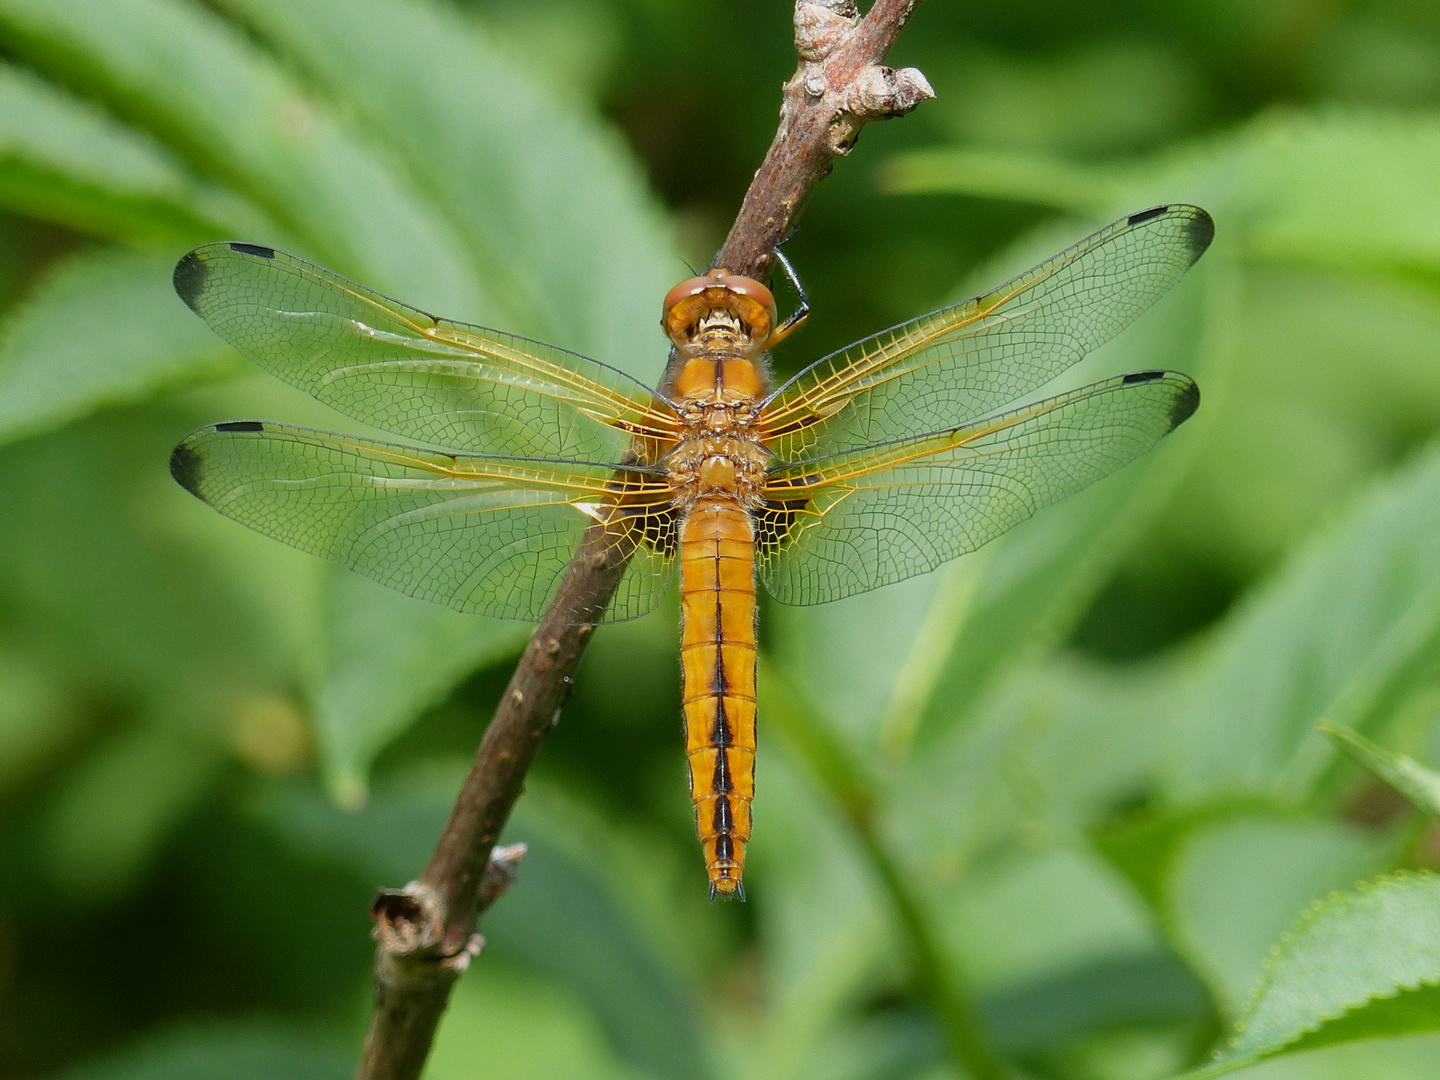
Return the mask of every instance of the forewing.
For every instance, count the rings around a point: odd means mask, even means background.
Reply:
[[[264,246],[219,242],[201,247],[183,257],[173,275],[177,292],[223,339],[268,371],[349,416],[390,433],[462,452],[618,461],[636,433],[667,441],[675,431],[673,411],[654,404],[651,391],[620,371],[564,350],[480,327],[445,320],[407,306],[314,265]]]
[[[926,315],[861,341],[812,365],[779,388],[761,413],[760,435],[782,462],[838,453],[878,443],[910,438],[964,424],[1000,408],[1042,386],[1123,329],[1175,285],[1211,243],[1214,226],[1208,214],[1195,206],[1173,205],[1139,213],[1115,223],[985,295]]]
[[[1117,377],[961,428],[913,440],[781,467],[769,478],[766,507],[757,513],[759,567],[763,583],[780,602],[812,605],[849,596],[933,570],[944,562],[977,549],[1050,504],[1077,492],[1142,455],[1192,413],[1200,400],[1196,384],[1183,374],[1155,371]]]
[[[172,454],[171,471],[177,481],[221,513],[285,543],[341,564],[399,591],[462,611],[527,621],[539,619],[587,529],[604,526],[607,538],[633,557],[605,616],[606,622],[635,617],[652,609],[669,589],[676,527],[664,481],[644,471],[628,471],[620,482],[612,466],[448,455],[302,428],[260,422],[236,422],[202,428],[185,439]]]

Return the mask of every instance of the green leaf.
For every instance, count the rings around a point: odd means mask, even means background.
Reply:
[[[521,64],[557,92],[584,102],[598,100],[610,85],[625,42],[625,13],[602,0],[559,0],[554,4],[540,5],[506,3],[483,8],[483,26],[506,57]]]
[[[1153,904],[1158,896],[1157,869],[1190,822],[1128,821],[1118,827],[1110,821],[1117,807],[1132,806],[1154,788],[1166,745],[1163,725],[1156,724],[1157,704],[1175,685],[1170,663],[1119,671],[1065,657],[1021,665],[1006,674],[965,723],[953,728],[915,756],[888,786],[887,796],[898,841],[943,889],[970,872],[977,861],[992,857],[1003,845],[1072,844],[1091,830],[1099,851]]]
[[[762,610],[761,625],[772,628],[777,671],[818,710],[821,721],[843,731],[848,746],[871,747],[894,722],[885,718],[894,697],[901,689],[926,688],[934,676],[928,669],[935,661],[925,651],[934,648],[937,635],[948,642],[955,620],[940,621],[953,610],[961,610],[984,568],[985,553],[958,559],[939,571],[817,607],[793,607],[767,602]]]
[[[167,511],[207,512],[170,482],[163,465],[178,422],[173,416],[116,411],[0,450],[0,504],[17,509],[0,517],[0,585],[20,639],[85,701],[103,701],[119,722],[116,731],[67,769],[45,802],[41,826],[49,877],[79,900],[111,899],[137,882],[176,825],[205,798],[225,759],[231,726],[272,702],[293,675],[294,655],[285,636],[265,619],[264,604],[238,587],[224,558],[206,561],[179,536]]]
[[[1440,1030],[1440,878],[1427,874],[1393,876],[1314,904],[1272,950],[1236,1031],[1213,1065],[1194,1073],[1196,1077],[1221,1075],[1266,1058],[1342,1042]]]
[[[878,173],[882,189],[894,194],[957,194],[1030,203],[1084,216],[1098,216],[1123,199],[1126,185],[1114,169],[1072,162],[1051,154],[1010,148],[974,146],[954,149],[930,149],[913,151],[891,158]]]
[[[1044,518],[1024,525],[995,543],[957,627],[934,645],[943,651],[925,697],[893,736],[903,745],[907,726],[924,747],[934,746],[951,726],[962,724],[1006,668],[1062,640],[1164,501],[1166,490],[1179,475],[1180,462],[1169,456],[1140,463],[1047,511]]]
[[[1163,954],[1149,916],[1113,872],[1084,851],[1056,847],[1007,859],[997,851],[956,884],[954,865],[969,855],[968,836],[958,843],[939,841],[924,904],[942,942],[946,968],[991,995],[983,1004],[1003,1045],[1030,1049],[1113,1023],[1189,1019],[1204,1011],[1203,990]],[[860,863],[855,839],[844,834],[836,801],[863,800],[870,784],[821,732],[810,730],[819,717],[795,717],[796,704],[775,663],[761,663],[761,692],[772,730],[784,733],[781,744],[768,743],[766,781],[757,794],[757,818],[767,823],[752,843],[750,866],[760,895],[775,1009],[753,1051],[752,1070],[767,1075],[818,1075],[835,1041],[858,1024],[866,1003],[907,979],[897,964],[904,957],[883,898],[876,895],[874,871]],[[948,787],[916,791],[913,804],[949,798],[977,806],[976,816],[1014,822],[1014,805],[996,806],[986,783],[1005,768],[972,749],[964,773],[938,765]],[[881,835],[893,858],[916,870],[923,865],[889,835]],[[785,757],[798,751],[806,758],[805,778],[823,780],[823,793],[805,784]],[[885,820],[911,818],[908,779],[899,812],[885,813]],[[1067,1027],[1064,1033],[1049,1031],[1042,1016]]]
[[[1169,791],[1175,801],[1188,804],[1247,793],[1295,801],[1322,779],[1335,754],[1312,726],[1322,716],[1362,731],[1376,723],[1440,653],[1440,447],[1430,447],[1358,501],[1342,521],[1321,533],[1271,581],[1251,594],[1217,631],[1174,722],[1175,737],[1166,771]]]
[[[933,83],[945,87],[934,104],[926,106],[927,123],[940,122],[961,144],[1059,148],[1094,157],[1148,144],[1191,126],[1201,90],[1186,58],[1157,40],[1126,33],[1055,41],[1043,49],[989,49],[971,36],[924,55],[922,65]]]
[[[505,1077],[515,1080],[637,1080],[674,1073],[643,1071],[615,1057],[596,1021],[572,994],[488,959],[458,984],[439,1030],[424,1073],[427,1080],[472,1080],[493,1065],[502,1066]]]
[[[980,991],[989,994],[1008,992],[1105,962],[1161,955],[1163,947],[1147,911],[1114,870],[1084,848],[1054,848],[997,858],[966,876],[937,906],[952,964]]]
[[[273,688],[294,677],[292,643],[266,622],[267,610],[238,590],[229,566],[187,545],[174,527],[175,515],[208,513],[169,479],[164,466],[176,431],[189,427],[189,417],[115,410],[71,425],[66,430],[0,448],[0,504],[18,510],[0,515],[0,587],[29,639],[77,682],[128,702],[147,702],[159,709],[194,699],[199,723],[213,725],[215,697]]]
[[[1132,884],[1160,918],[1167,915],[1169,875],[1176,856],[1194,835],[1218,823],[1225,824],[1237,818],[1272,815],[1275,807],[1261,800],[1238,800],[1233,802],[1219,801],[1173,812],[1151,811],[1100,822],[1090,833],[1091,842]]]
[[[1185,483],[1186,498],[1172,506],[1163,520],[1163,544],[1235,581],[1247,581],[1270,571],[1315,530],[1337,517],[1371,479],[1392,467],[1398,452],[1440,424],[1440,366],[1426,361],[1440,352],[1440,308],[1432,285],[1394,275],[1246,263],[1241,300],[1229,332],[1236,345],[1228,382],[1205,445]],[[1207,407],[1218,403],[1213,393],[1206,396]]]
[[[317,261],[426,308],[464,319],[483,313],[482,292],[470,258],[441,215],[375,151],[234,27],[201,6],[179,0],[131,0],[121,5],[100,0],[0,0],[0,38],[15,52],[58,77],[102,98],[114,111],[149,130],[195,168],[259,204]],[[286,235],[266,235],[244,238],[288,247]]]
[[[1170,1051],[1177,1068],[1191,1058],[1192,1030],[1213,1020],[1206,990],[1181,962],[1163,952],[1116,957],[1070,970],[984,1001],[985,1012],[998,1046],[1022,1053],[1048,1047],[1072,1046],[1084,1036],[1104,1036],[1122,1030],[1149,1029],[1149,1038],[1164,1043],[1178,1035],[1182,1041]]]
[[[1117,807],[1132,806],[1154,787],[1166,745],[1164,726],[1156,723],[1156,696],[1173,686],[1174,661],[1168,657],[1143,664],[1114,667],[1063,654],[1040,665],[1018,669],[1005,682],[1002,692],[986,709],[1014,709],[1018,714],[1012,723],[1024,732],[1019,749],[1024,750],[1020,763],[1034,806],[1060,829],[1087,829],[1113,818]]]
[[[315,705],[322,769],[329,794],[342,806],[357,806],[365,800],[370,765],[377,754],[427,708],[440,702],[456,683],[475,670],[519,653],[531,632],[526,624],[465,615],[393,591],[337,567],[326,567],[322,597],[321,658]]]
[[[170,718],[154,718],[109,741],[67,774],[54,795],[44,820],[45,867],[53,883],[69,897],[88,902],[109,900],[134,886],[145,873],[174,826],[195,806],[218,771],[223,751],[213,733],[197,731]]]
[[[768,1061],[748,1076],[823,1078],[827,1080],[875,1080],[879,1078],[915,1077],[929,1080],[956,1075],[944,1066],[944,1050],[940,1035],[926,1017],[899,1009],[888,1009],[878,1012],[862,1013],[858,1010],[840,1017],[811,1043],[804,1059],[785,1065]]]
[[[236,369],[237,356],[179,302],[170,284],[172,256],[104,250],[68,258],[8,315],[0,335],[0,445],[61,426],[103,407],[137,402],[176,385],[210,378]]]
[[[372,0],[224,0],[318,77],[337,99],[352,104],[407,164],[416,184],[432,196],[464,237],[487,287],[503,298],[508,328],[583,352],[653,384],[662,370],[669,345],[656,326],[661,296],[685,272],[668,228],[620,137],[589,112],[555,98],[523,65],[488,39],[478,26],[442,5]]]
[[[34,771],[48,763],[73,742],[83,726],[82,719],[62,684],[59,674],[34,657],[4,642],[0,647],[0,799],[25,782]]]
[[[1440,817],[1440,774],[1421,765],[1408,756],[1396,753],[1378,745],[1349,729],[1323,720],[1319,727],[1339,748],[1402,795],[1421,811]]]
[[[766,656],[760,658],[758,698],[766,703],[769,730],[780,736],[766,743],[764,783],[757,786],[754,813],[766,825],[757,829],[747,854],[747,879],[756,893],[768,1007],[762,1028],[745,1048],[750,1075],[795,1076],[804,1062],[824,1052],[835,1029],[850,1027],[859,998],[880,986],[897,982],[904,951],[873,867],[865,865],[858,840],[845,821],[841,801],[863,802],[869,795],[870,780],[820,725],[826,722],[790,682],[791,671]]]
[[[1187,200],[1207,207],[1247,254],[1273,259],[1348,267],[1433,269],[1440,264],[1440,194],[1431,180],[1440,166],[1440,120],[1431,115],[1336,109],[1318,113],[1270,112],[1234,131],[1125,167],[1081,165],[1039,155],[988,149],[925,152],[896,158],[886,175],[889,189],[909,193],[946,192],[1026,200],[1068,211],[1101,215],[1158,202]]]
[[[234,196],[197,180],[168,151],[145,135],[118,122],[90,104],[21,69],[0,62],[0,204],[13,212],[54,221],[79,231],[126,241],[175,242],[212,236],[217,227],[244,233],[264,228],[264,216]]]
[[[801,1064],[824,1052],[836,1030],[852,1029],[858,1004],[867,993],[899,982],[904,947],[893,927],[890,910],[871,869],[863,863],[856,840],[846,832],[831,795],[815,785],[808,769],[796,764],[797,732],[792,731],[786,705],[771,679],[761,690],[772,730],[784,735],[767,743],[763,784],[757,787],[755,809],[758,826],[747,859],[747,885],[754,893],[761,942],[767,1007],[760,1029],[744,1048],[749,1075],[785,1077],[801,1074]]]
[[[256,1080],[270,1078],[289,1080],[345,1080],[353,1074],[353,1054],[338,1045],[332,1048],[312,1032],[304,1032],[261,1021],[235,1021],[179,1027],[150,1037],[135,1046],[62,1073],[59,1080]]]
[[[567,855],[567,839],[552,832],[544,815],[528,807],[517,814],[510,834],[533,845],[512,895],[486,915],[485,925],[495,944],[495,955],[522,959],[574,989],[599,1020],[616,1051],[634,1065],[653,1075],[683,1080],[699,1080],[705,1073],[699,1032],[689,999],[666,969],[646,926],[633,919],[614,891],[626,885],[609,881],[597,869]],[[688,882],[697,897],[703,894],[692,876]]]
[[[1277,1056],[1244,1069],[1241,1075],[1247,1080],[1368,1080],[1433,1080],[1435,1059],[1440,1053],[1440,1036],[1421,1035],[1405,1038],[1341,1043],[1311,1051]]]
[[[1234,1016],[1240,1009],[1270,946],[1312,901],[1386,868],[1396,856],[1396,836],[1370,833],[1335,822],[1299,820],[1253,815],[1197,825],[1178,845],[1164,872],[1164,921],[1177,950],[1210,987],[1223,1014]]]

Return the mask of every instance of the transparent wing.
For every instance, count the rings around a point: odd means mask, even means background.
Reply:
[[[779,388],[761,412],[760,436],[782,461],[832,454],[954,427],[987,414],[1040,387],[1127,326],[1173,287],[1207,248],[1213,236],[1213,222],[1203,209],[1175,204],[1135,214],[1104,229],[981,297],[926,315],[859,342],[810,366]]]
[[[975,550],[1048,505],[1077,492],[1142,455],[1194,412],[1200,398],[1197,386],[1183,374],[1155,371],[1121,376],[967,426],[926,437],[780,467],[768,478],[766,507],[757,513],[757,553],[762,580],[776,599],[789,604],[816,604],[860,593],[930,571],[950,559]]]
[[[266,422],[235,422],[202,428],[185,439],[172,453],[171,472],[179,483],[221,513],[280,541],[339,563],[402,592],[463,611],[522,620],[539,619],[587,528],[603,526],[633,557],[606,614],[606,621],[636,617],[654,608],[669,590],[677,524],[671,512],[669,488],[661,478],[637,469],[618,477],[612,466],[550,461],[455,456]]]
[[[635,434],[668,441],[675,429],[673,410],[655,403],[651,391],[618,370],[561,349],[479,327],[445,320],[399,303],[319,267],[270,248],[235,242],[202,246],[180,259],[173,278],[177,292],[221,337],[261,367],[351,417],[396,435],[464,452],[617,461]]]

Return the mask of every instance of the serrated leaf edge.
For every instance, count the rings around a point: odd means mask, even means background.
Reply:
[[[1272,973],[1279,962],[1287,957],[1291,945],[1307,933],[1319,915],[1340,910],[1349,904],[1354,894],[1366,894],[1418,881],[1440,881],[1440,875],[1424,869],[1415,871],[1402,870],[1370,880],[1356,881],[1353,895],[1334,891],[1327,898],[1314,901],[1270,949],[1270,953],[1262,963],[1262,970],[1241,1008],[1242,1015],[1253,1013],[1272,983]],[[1315,1023],[1299,1027],[1292,1037],[1263,1051],[1258,1055],[1269,1056],[1336,1020],[1378,1001],[1388,1000],[1427,986],[1440,986],[1440,978],[1434,981],[1419,979],[1412,985],[1401,983],[1391,992],[1374,994],[1362,1001],[1330,1013],[1320,1014]],[[1235,1032],[1226,1042],[1225,1047],[1212,1054],[1212,1061],[1224,1061],[1226,1052],[1233,1050],[1246,1030],[1245,1019],[1235,1021]]]

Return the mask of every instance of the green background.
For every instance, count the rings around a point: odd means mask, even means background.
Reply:
[[[811,293],[812,319],[775,357],[781,373],[896,321],[988,287],[1116,217],[1165,201],[1196,201],[1217,219],[1215,247],[1179,288],[1074,376],[1172,366],[1201,382],[1201,411],[1154,455],[933,575],[818,609],[762,608],[761,754],[747,904],[707,904],[679,733],[675,607],[597,633],[559,727],[544,746],[507,837],[531,845],[516,886],[482,921],[487,948],[460,985],[427,1074],[432,1079],[931,1080],[960,1076],[945,1000],[973,1000],[992,1044],[1026,1075],[1061,1080],[1159,1080],[1200,1064],[1218,1047],[1256,1078],[1440,1078],[1440,906],[1436,825],[1341,757],[1314,727],[1324,717],[1433,765],[1440,759],[1440,5],[1424,0],[925,0],[891,59],[922,68],[938,95],[905,120],[870,126],[819,189],[787,251]],[[172,295],[169,269],[190,246],[230,238],[281,246],[429,310],[549,340],[654,380],[664,360],[659,300],[717,248],[774,130],[780,85],[794,70],[789,4],[773,0],[0,0],[0,1080],[346,1078],[369,1012],[370,896],[417,876],[528,629],[405,599],[225,522],[169,480],[168,449],[199,424],[243,416],[345,428],[347,421],[246,365]]]

